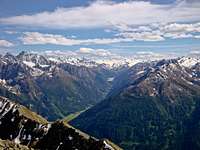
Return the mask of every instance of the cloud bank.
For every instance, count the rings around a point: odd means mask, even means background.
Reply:
[[[0,38],[0,47],[10,47],[14,46],[14,44],[6,40],[1,40]]]
[[[118,36],[121,36],[125,38],[129,38],[137,40],[150,41],[162,41],[168,38],[169,39],[178,39],[189,38],[200,39],[200,22],[196,22],[198,23],[192,23],[188,24],[184,23],[181,24],[177,23],[160,24],[156,23],[156,24],[145,25],[137,27],[133,26],[129,26],[125,24],[120,24],[116,26],[116,30],[119,31]]]
[[[163,41],[167,39],[180,39],[187,38],[200,39],[200,22],[196,22],[198,23],[183,24],[173,23],[164,24],[160,24],[156,23],[148,25],[144,25],[135,27],[136,26],[130,26],[126,24],[120,24],[116,25],[114,30],[116,30],[117,34],[112,38],[105,38],[83,39],[79,39],[69,38],[62,35],[54,34],[48,34],[36,32],[24,32],[22,37],[18,38],[22,41],[23,44],[28,45],[47,44],[62,45],[66,46],[81,45],[103,45],[117,43],[125,42],[140,41],[146,41],[150,42]],[[13,44],[7,44],[11,46]]]
[[[7,18],[0,18],[0,23],[3,24],[19,25],[30,26],[44,27],[53,28],[74,28],[79,27],[77,28],[109,27],[118,24],[124,23],[130,25],[139,25],[153,23],[158,23],[181,22],[192,22],[200,20],[200,12],[199,10],[200,6],[200,2],[196,0],[177,0],[175,3],[166,5],[154,4],[150,2],[136,1],[130,1],[126,2],[116,3],[109,1],[97,1],[85,7],[60,8],[58,8],[52,12],[44,12],[38,13],[31,15],[27,15],[15,16]]]
[[[86,39],[78,40],[80,39],[67,38],[61,35],[53,34],[47,34],[36,32],[24,32],[22,37],[18,38],[24,43],[22,44],[29,45],[46,44],[64,45],[65,46],[82,45],[100,44],[109,44],[122,42],[126,42],[131,41],[131,39],[125,38],[102,38]]]

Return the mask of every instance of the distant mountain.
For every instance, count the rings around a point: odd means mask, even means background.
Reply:
[[[186,150],[191,149],[196,150],[200,149],[199,142],[200,144],[200,119],[199,115],[200,109],[200,64],[198,59],[184,57],[176,59],[164,60],[147,63],[139,63],[133,66],[127,71],[122,72],[119,76],[115,78],[112,89],[105,100],[85,112],[70,122],[74,126],[96,137],[105,137],[112,140],[125,149],[130,150],[136,149],[141,150],[147,149],[150,150]]]
[[[85,134],[78,130],[61,121],[57,121],[53,123],[48,123],[45,119],[33,112],[32,112],[25,107],[21,105],[15,103],[8,99],[4,97],[0,97],[0,149],[12,149],[19,150],[17,149],[24,150],[32,149],[43,150],[67,150],[65,149],[73,150],[77,149],[82,150],[121,150],[119,147],[107,140],[99,140],[95,138]]]
[[[143,60],[140,58],[138,59],[134,57],[129,57],[117,55],[111,56],[104,55],[102,52],[102,55],[94,55],[77,53],[69,52],[53,51],[47,51],[41,54],[53,62],[60,63],[67,63],[78,66],[94,67],[99,65],[103,65],[111,69],[118,68],[124,66],[131,66]]]
[[[5,97],[12,98],[31,109],[37,112],[41,115],[49,120],[55,120],[59,118],[62,118],[71,113],[83,110],[94,105],[102,100],[106,96],[110,89],[112,84],[112,80],[118,72],[127,68],[127,66],[120,66],[120,68],[108,68],[105,64],[100,64],[90,67],[83,65],[85,63],[77,64],[72,64],[65,62],[54,62],[48,57],[34,53],[21,52],[19,55],[15,56],[8,53],[5,55],[0,57],[0,95]]]

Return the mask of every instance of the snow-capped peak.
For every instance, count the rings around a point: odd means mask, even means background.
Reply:
[[[200,60],[196,58],[187,57],[183,57],[179,59],[178,58],[178,63],[182,66],[190,68],[197,64],[199,61],[200,63]]]

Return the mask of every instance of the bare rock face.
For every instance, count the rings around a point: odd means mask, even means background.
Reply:
[[[3,150],[33,150],[33,148],[30,148],[26,146],[14,143],[13,141],[5,140],[1,140],[0,138],[0,149]]]
[[[0,147],[7,148],[12,148],[17,150],[20,149],[25,150],[29,148],[45,150],[46,149],[64,150],[69,149],[73,150],[77,149],[90,150],[118,150],[110,146],[112,145],[107,144],[105,140],[99,140],[90,136],[86,136],[77,130],[61,121],[59,121],[52,123],[47,122],[45,119],[33,112],[32,112],[23,106],[15,103],[4,97],[0,97],[0,137],[3,141],[0,141]]]

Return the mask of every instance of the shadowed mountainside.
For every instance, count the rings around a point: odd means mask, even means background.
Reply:
[[[20,149],[26,150],[27,148],[46,150],[44,149],[64,150],[68,149],[73,150],[77,149],[84,150],[121,150],[118,147],[109,141],[105,140],[99,140],[95,138],[83,133],[80,131],[61,121],[57,121],[53,123],[48,123],[45,119],[33,112],[32,112],[25,107],[12,102],[8,99],[0,96],[0,138],[3,140],[0,140],[0,147],[4,148],[12,148],[17,150]]]

